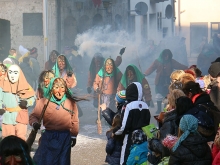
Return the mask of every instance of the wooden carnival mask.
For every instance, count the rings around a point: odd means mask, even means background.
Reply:
[[[57,58],[58,62],[58,66],[60,70],[61,70],[65,69],[66,65],[65,58],[64,56],[60,56]]]
[[[18,66],[16,65],[11,65],[8,69],[8,77],[11,83],[14,83],[18,81],[19,79],[20,74],[20,70]]]
[[[52,91],[53,95],[59,100],[61,100],[66,92],[67,88],[64,81],[65,80],[57,79],[55,80],[54,81]]]
[[[44,81],[44,86],[47,88],[49,84],[51,79],[54,78],[54,74],[50,72],[48,72],[45,74]]]
[[[2,63],[0,66],[0,77],[5,75],[7,70]]]
[[[113,67],[113,63],[111,59],[107,59],[106,62],[105,67],[105,71],[109,74],[111,74],[112,73],[114,68]]]

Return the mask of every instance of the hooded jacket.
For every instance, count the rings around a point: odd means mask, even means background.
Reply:
[[[207,143],[205,138],[204,138],[198,134],[190,134],[178,147],[174,152],[171,152],[171,155],[169,161],[169,165],[211,165],[212,163],[212,158],[211,151]]]
[[[145,126],[149,125],[151,115],[148,106],[145,102],[142,101],[143,93],[142,87],[140,83],[138,82],[134,82],[128,86],[126,90],[126,99],[128,102],[124,111],[123,110],[124,115],[123,116],[122,125],[120,129],[114,134],[119,135],[123,133],[127,134],[131,133],[135,130],[140,129]]]

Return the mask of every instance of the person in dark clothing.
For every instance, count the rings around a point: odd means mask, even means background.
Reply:
[[[19,63],[17,59],[16,60],[17,53],[16,49],[13,49],[13,48],[9,50],[9,54],[7,58],[5,59],[4,59],[3,63],[8,69],[11,65],[15,64],[19,66]]]
[[[157,102],[157,113],[160,113],[161,111],[161,106],[162,100],[168,93],[168,88],[170,84],[170,76],[174,69],[180,69],[184,70],[187,69],[187,66],[181,64],[172,58],[173,56],[172,52],[168,49],[164,49],[161,53],[158,59],[156,59],[152,65],[144,72],[145,76],[147,76],[149,75],[156,70],[155,85],[156,96]]]
[[[214,140],[214,137],[219,123],[216,123],[215,120],[215,116],[213,115],[213,111],[217,110],[217,109],[214,104],[211,100],[209,95],[205,92],[204,93],[200,87],[199,83],[194,82],[192,81],[188,81],[183,87],[183,91],[186,95],[188,97],[191,99],[194,105],[194,107],[186,112],[185,114],[190,114],[196,117],[199,121],[199,125],[198,130],[203,136],[207,138],[208,141],[210,141]]]
[[[56,60],[59,55],[59,54],[56,50],[52,50],[49,56],[49,58],[47,62],[45,64],[45,70],[52,70],[53,66],[56,64]]]
[[[138,82],[134,82],[128,86],[126,90],[126,100],[127,102],[125,110],[122,113],[123,118],[122,123],[122,125],[119,130],[114,133],[113,136],[118,135],[125,134],[124,140],[123,141],[123,145],[121,153],[121,158],[120,163],[121,165],[125,165],[127,161],[127,159],[130,153],[130,148],[132,144],[131,138],[132,134],[132,132],[145,126],[149,125],[151,116],[150,113],[148,106],[145,102],[142,101],[143,94],[143,90],[141,84]]]
[[[212,163],[212,158],[211,151],[207,143],[206,139],[201,136],[197,131],[198,125],[198,121],[194,116],[190,115],[184,115],[180,120],[178,140],[175,144],[172,150],[169,161],[169,165],[211,165]]]
[[[115,101],[116,101],[117,112],[115,112],[109,108],[105,106],[107,105],[104,103],[101,105],[100,106],[102,110],[102,115],[105,119],[109,125],[113,125],[112,124],[114,116],[118,114],[121,115],[123,109],[124,111],[125,107],[124,105],[126,100],[125,94],[125,90],[123,90],[116,93]]]
[[[24,56],[23,61],[24,62],[20,63],[20,67],[23,72],[25,77],[27,81],[31,86],[33,89],[34,87],[34,85],[37,77],[36,76],[33,72],[32,68],[30,66],[30,59],[29,57],[25,57]]]
[[[106,135],[108,140],[106,146],[106,152],[107,154],[105,162],[112,165],[120,165],[121,147],[122,149],[123,141],[123,135],[116,136],[112,137],[112,132],[113,134],[114,130],[121,126],[121,118],[119,114],[113,118],[112,126],[110,130],[108,131],[107,131]]]

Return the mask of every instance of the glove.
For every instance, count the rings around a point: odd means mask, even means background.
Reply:
[[[95,92],[97,93],[101,93],[101,92],[100,88],[97,88]]]
[[[40,129],[41,125],[40,123],[35,122],[34,124],[33,122],[33,127],[35,131],[36,129],[36,131]]]
[[[5,111],[4,109],[0,109],[0,115],[2,115],[6,112]]]
[[[72,72],[68,72],[67,75],[68,77],[72,77],[73,72],[72,74]]]
[[[92,90],[91,87],[87,87],[87,92],[90,94]]]
[[[76,144],[76,138],[71,138],[71,147],[74,147]]]
[[[27,109],[27,101],[25,100],[21,100],[19,104],[19,107],[22,109]]]
[[[119,54],[121,55],[125,52],[125,48],[127,47],[125,47],[121,49]]]

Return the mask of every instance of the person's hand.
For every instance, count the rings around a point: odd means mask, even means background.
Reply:
[[[36,129],[36,131],[40,129],[41,125],[40,123],[35,122],[34,124],[33,122],[33,127],[35,131]]]
[[[76,144],[76,138],[71,138],[71,147],[74,147]]]
[[[5,113],[5,109],[0,109],[0,115],[3,115]]]
[[[27,101],[25,100],[20,100],[19,107],[22,109],[27,109]]]
[[[90,94],[92,91],[91,87],[87,87],[87,92]]]
[[[107,107],[105,103],[104,103],[100,105],[100,107],[102,110],[102,111],[106,109],[106,107]]]
[[[97,88],[95,92],[101,94],[101,92],[100,88]]]
[[[121,49],[119,53],[121,55],[125,52],[125,48],[127,47],[125,47]]]

